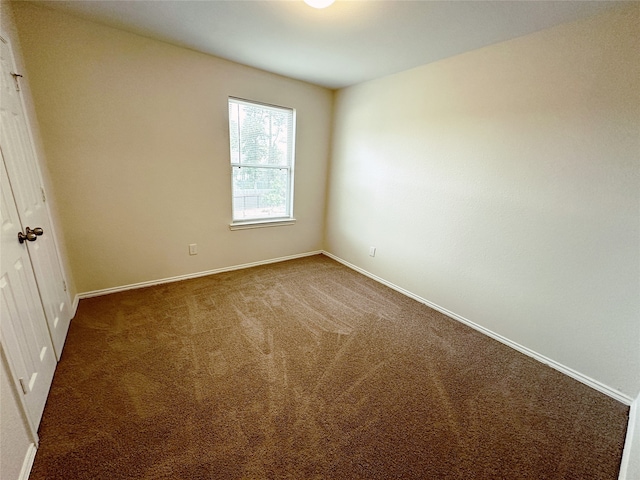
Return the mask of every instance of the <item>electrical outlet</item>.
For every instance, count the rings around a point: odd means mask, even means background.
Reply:
[[[371,246],[369,250],[369,256],[374,257],[375,257],[376,251],[376,247],[372,246]]]
[[[197,244],[189,244],[189,254],[192,255],[197,255],[198,251],[197,248]]]

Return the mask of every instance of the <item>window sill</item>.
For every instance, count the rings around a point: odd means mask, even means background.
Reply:
[[[240,230],[258,228],[268,227],[283,226],[293,225],[297,222],[295,218],[288,218],[284,219],[279,219],[257,220],[241,222],[234,222],[229,225],[230,230]]]

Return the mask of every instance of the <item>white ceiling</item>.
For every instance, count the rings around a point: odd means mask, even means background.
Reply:
[[[250,1],[246,0],[206,1],[175,0],[163,1],[130,0],[126,1],[98,0],[45,1],[38,0],[33,3],[79,16],[83,18],[265,70],[330,88],[340,88],[404,70],[563,23],[590,16],[623,3],[614,1],[478,1],[337,0],[335,4],[323,10],[312,9],[300,0]]]

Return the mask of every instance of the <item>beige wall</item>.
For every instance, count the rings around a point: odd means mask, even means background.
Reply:
[[[325,192],[333,95],[331,91],[86,21],[17,1],[14,9],[52,178],[60,206],[61,218],[70,253],[70,261],[79,292],[115,287],[322,249]],[[230,232],[231,204],[227,112],[228,95],[297,108],[295,209],[296,225]],[[187,245],[198,243],[199,255],[189,257]]]
[[[640,110],[639,8],[637,4],[628,9],[561,26],[339,91],[336,98],[325,246],[328,251],[353,264],[634,399],[640,389],[640,221],[639,140]],[[369,245],[378,247],[375,259],[368,256]]]

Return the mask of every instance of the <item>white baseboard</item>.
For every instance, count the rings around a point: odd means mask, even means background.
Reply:
[[[640,448],[635,443],[640,441],[640,432],[636,431],[636,427],[638,424],[638,415],[640,415],[640,396],[634,400],[630,408],[628,425],[623,452],[618,480],[637,480],[637,475],[639,472],[630,472],[629,468],[631,461],[632,450],[640,451]],[[638,461],[637,458],[635,461],[637,466]]]
[[[342,259],[324,250],[323,254],[356,271],[370,278],[438,311],[469,326],[474,329],[526,355],[533,358],[570,377],[600,392],[605,394],[626,405],[631,405],[633,401],[631,397],[587,376],[517,343],[478,324],[404,289]]]
[[[29,446],[24,458],[22,468],[19,475],[18,480],[28,480],[35,458],[36,452],[36,446],[32,442]]]
[[[74,301],[75,307],[77,310],[77,304],[80,299],[95,297],[124,291],[152,286],[211,275],[226,272],[285,261],[320,254],[324,252],[319,250],[304,253],[243,264],[226,267],[183,275],[132,284],[122,286],[79,293]]]

